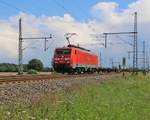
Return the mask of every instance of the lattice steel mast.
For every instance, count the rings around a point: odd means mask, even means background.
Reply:
[[[23,74],[23,50],[27,49],[25,48],[23,48],[23,40],[32,39],[44,40],[44,50],[45,52],[48,48],[47,49],[46,44],[48,40],[48,39],[52,39],[52,35],[51,33],[49,37],[36,37],[26,38],[22,37],[22,21],[20,17],[19,22],[19,47],[18,45],[19,49],[18,64],[18,74],[21,75]]]
[[[138,67],[138,38],[137,23],[137,12],[135,12],[134,15],[134,31],[128,32],[123,32],[109,33],[104,33],[105,41],[105,47],[106,49],[107,45],[108,40],[107,42],[108,37],[106,36],[111,35],[121,35],[125,34],[130,35],[130,34],[134,35],[133,48],[133,52],[132,50],[133,54],[133,73],[137,72],[135,73],[137,73]]]
[[[23,55],[22,42],[23,42],[22,39],[22,24],[21,26],[22,22],[20,17],[19,22],[19,58],[18,62],[19,62],[18,70],[18,74],[21,75],[23,74],[23,63],[22,65],[23,61]]]

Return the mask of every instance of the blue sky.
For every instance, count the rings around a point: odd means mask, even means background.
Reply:
[[[128,4],[129,4],[135,1],[136,0],[58,0],[55,2],[54,2],[55,0],[6,0],[0,0],[0,18],[2,19],[6,19],[9,17],[17,14],[21,11],[33,14],[37,16],[45,15],[48,16],[63,16],[65,12],[66,13],[69,12],[75,19],[80,21],[84,20],[91,19],[91,15],[90,11],[91,7],[92,6],[99,2],[107,2],[111,1],[116,2],[119,4],[119,10],[127,8]],[[63,8],[64,6],[67,10],[65,10]]]
[[[148,42],[150,32],[149,34],[150,14],[149,16],[150,6],[149,8],[150,0],[6,0],[0,0],[0,58],[0,62],[10,62],[17,63],[18,58],[17,54],[18,46],[18,17],[23,16],[23,33],[27,36],[41,36],[46,35],[42,33],[55,33],[57,40],[50,48],[47,52],[43,52],[43,43],[36,43],[41,46],[40,49],[33,50],[27,49],[24,53],[24,63],[27,63],[30,59],[35,58],[43,59],[42,60],[46,66],[50,66],[50,62],[53,55],[54,48],[63,46],[66,42],[64,36],[65,32],[77,32],[78,36],[75,38],[78,42],[87,43],[91,43],[92,38],[89,38],[88,34],[89,35],[94,31],[97,33],[109,32],[124,31],[132,31],[133,25],[133,13],[138,10],[138,18],[139,42],[138,40],[139,46],[142,42],[142,40],[147,40],[147,45],[150,45],[150,42]],[[117,60],[115,61],[120,61],[122,57],[127,56],[127,51],[132,50],[132,46],[119,45],[121,46],[112,46],[107,49],[101,48],[103,62],[102,64],[110,66],[110,59],[113,58]],[[99,54],[99,47],[92,46],[91,49],[95,52]],[[131,42],[132,39],[124,38],[129,40]],[[36,42],[31,43],[27,44],[31,45]],[[147,28],[146,32],[142,31]],[[112,40],[117,38],[109,38]],[[12,37],[8,35],[12,35]]]

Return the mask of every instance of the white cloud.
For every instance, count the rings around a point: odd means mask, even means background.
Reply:
[[[104,22],[117,23],[117,25],[120,20],[121,23],[130,22],[131,14],[132,16],[134,12],[138,12],[139,22],[149,22],[150,20],[150,16],[149,12],[150,10],[149,3],[150,5],[150,0],[137,0],[136,2],[129,4],[127,8],[120,11],[122,12],[119,12],[119,4],[115,2],[100,2],[93,6],[92,9],[92,13],[95,13],[93,14],[97,16],[95,17],[101,18],[103,21]]]
[[[150,1],[148,0],[137,0],[136,2],[129,4],[127,8],[123,10],[118,11],[119,6],[120,5],[114,2],[102,2],[98,3],[92,7],[92,13],[94,13],[93,15],[101,22],[105,25],[105,30],[106,28],[107,32],[127,31],[133,31],[134,12],[137,12],[138,14],[138,32],[139,32],[138,36],[139,50],[141,50],[142,42],[144,40],[146,40],[148,47],[150,44],[149,40],[148,42],[150,31],[149,25],[150,23],[150,13],[149,15],[150,7],[149,8]],[[125,46],[127,47],[123,50],[120,49],[122,49],[124,45],[122,45],[121,48],[111,49],[111,54],[114,50],[115,53],[119,53],[119,51],[122,51],[122,55],[125,55],[125,51],[126,53],[130,48],[132,51],[132,47]],[[111,36],[109,40],[114,40]],[[131,43],[132,41],[131,37],[130,39],[128,38]],[[141,54],[138,55],[141,56]]]
[[[116,17],[116,15],[115,11],[118,6],[118,4],[114,2],[101,2],[99,3],[98,3],[92,7],[92,11],[95,16],[95,17],[100,18],[103,22],[107,20],[111,20],[107,18],[112,18]]]
[[[5,22],[0,22],[0,29],[1,27],[0,32],[0,53],[8,53],[6,54],[12,56],[16,55],[17,51],[16,52],[17,42],[17,37],[18,37],[16,33],[16,29],[13,28],[9,23]]]
[[[0,22],[0,28],[1,26],[0,35],[0,56],[5,55],[1,53],[6,53],[4,54],[9,55],[10,58],[16,58],[17,61],[18,49],[18,21],[21,15],[22,21],[22,27],[23,37],[33,37],[48,36],[52,33],[55,37],[56,42],[54,44],[53,48],[57,46],[64,46],[64,43],[65,45],[67,41],[65,39],[64,34],[70,32],[77,33],[77,36],[72,37],[71,42],[72,44],[85,43],[89,42],[91,39],[89,35],[93,32],[92,27],[93,25],[97,26],[96,25],[95,23],[90,21],[89,23],[79,22],[75,21],[73,17],[68,14],[66,14],[62,17],[58,16],[41,16],[37,17],[33,15],[29,14],[21,13],[16,16],[13,16],[8,19],[9,20],[4,20]],[[36,40],[24,40],[23,44],[24,48],[27,47],[33,47],[37,46],[37,48],[41,48],[35,52],[32,53],[30,50],[26,50],[29,52],[24,52],[27,54],[31,56],[35,56],[34,55],[41,50],[43,50],[44,44],[44,43],[41,39],[41,42],[36,42]],[[5,58],[5,56],[2,57]]]
[[[4,52],[7,56],[9,54],[10,58],[17,58],[18,42],[18,20],[20,16],[22,17],[23,33],[25,37],[31,37],[46,36],[50,34],[51,33],[55,35],[56,39],[56,41],[52,47],[53,49],[57,46],[62,46],[67,43],[66,42],[64,35],[66,33],[70,32],[74,32],[78,34],[77,36],[72,37],[71,42],[74,44],[81,43],[79,44],[86,43],[91,43],[93,42],[91,36],[90,38],[90,34],[95,33],[111,32],[122,31],[132,31],[133,27],[133,14],[136,10],[138,13],[138,20],[139,24],[138,25],[140,34],[139,35],[141,40],[142,40],[144,35],[144,39],[148,39],[149,29],[148,25],[150,24],[150,13],[149,15],[150,7],[149,8],[150,1],[148,0],[139,0],[135,2],[130,4],[129,4],[127,8],[120,11],[119,4],[115,2],[100,2],[90,8],[95,19],[87,22],[79,22],[72,17],[72,16],[68,14],[64,14],[64,16],[37,16],[29,14],[21,13],[20,13],[16,16],[12,16],[7,20],[1,20],[0,23],[0,56],[4,55]],[[25,46],[33,46],[31,45],[37,46],[41,49],[39,50],[38,50],[34,53],[28,53],[28,55],[32,57],[38,52],[43,49],[43,42],[24,42]],[[119,50],[118,54],[119,53],[125,49],[127,50],[128,48],[121,47],[121,48],[114,47],[110,49],[111,53],[114,51],[116,52]],[[110,52],[106,52],[109,54],[110,56]],[[95,47],[92,46],[94,49]],[[146,30],[146,32],[143,31]],[[41,57],[43,56],[42,54]]]

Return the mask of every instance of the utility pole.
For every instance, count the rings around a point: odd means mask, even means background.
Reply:
[[[135,59],[134,59],[136,62],[136,59],[141,59],[142,61],[143,66],[142,67],[143,73],[146,74],[146,67],[147,61],[146,52],[145,41],[143,41],[143,46],[142,51],[137,51],[137,53],[142,53],[142,58],[138,58],[140,57],[136,58],[138,57],[134,56]],[[130,51],[129,50],[128,55],[130,58],[130,53],[134,53],[132,54],[136,55],[134,51]],[[135,65],[136,65],[136,64],[135,63]]]
[[[114,68],[114,64],[113,57],[111,62],[112,66],[112,70]]]
[[[135,73],[137,73],[138,67],[138,44],[137,40],[138,42],[137,37],[138,34],[137,29],[137,12],[135,12],[134,15],[134,30],[130,32],[123,32],[109,33],[102,33],[104,34],[105,42],[105,47],[107,47],[107,41],[108,43],[107,39],[108,37],[106,36],[111,35],[134,35],[133,47],[133,51],[131,51],[133,54],[133,73],[137,72]]]
[[[101,69],[102,67],[102,56],[100,51],[99,56],[99,65]]]
[[[105,41],[105,45],[104,45],[106,49],[107,47],[107,33],[104,33]]]
[[[143,41],[143,71],[145,75],[146,73],[146,60],[145,47],[145,41]]]
[[[22,39],[22,22],[20,17],[19,22],[19,55],[18,64],[19,62],[18,70],[18,74],[21,75],[23,74],[23,63],[22,65],[23,61],[23,55],[22,42],[23,42]]]
[[[126,67],[126,58],[124,56],[122,59],[122,64],[124,71]]]
[[[135,12],[134,15],[135,15],[134,18],[134,38],[133,51],[133,72],[135,72],[135,70],[137,74],[138,66],[138,48],[137,35],[137,12]]]
[[[147,70],[149,73],[149,68],[150,68],[149,64],[149,60],[148,51],[146,54],[146,60]]]
[[[25,48],[23,48],[23,40],[35,39],[38,40],[36,39],[40,40],[44,40],[44,51],[46,51],[48,49],[46,44],[48,40],[48,39],[52,39],[52,35],[51,33],[49,37],[37,37],[33,38],[35,37],[30,38],[26,38],[22,37],[22,21],[20,17],[19,22],[19,47],[18,45],[19,49],[19,54],[18,65],[19,63],[18,68],[18,75],[23,75],[23,50],[27,49]]]

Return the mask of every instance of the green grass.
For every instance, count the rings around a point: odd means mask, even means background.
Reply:
[[[120,78],[112,80],[107,81],[103,81],[95,85],[91,85],[83,86],[77,90],[67,91],[57,94],[59,93],[53,95],[44,97],[42,100],[30,105],[16,104],[18,105],[4,105],[0,107],[0,120],[30,120],[34,119],[39,120],[150,120],[150,76],[145,76],[139,75],[137,76],[128,76],[124,78]]]

